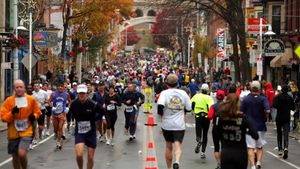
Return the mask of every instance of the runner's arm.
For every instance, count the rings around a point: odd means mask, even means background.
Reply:
[[[49,101],[48,99],[48,103],[50,107],[53,107],[53,103],[52,102],[54,97],[54,93],[53,92],[50,96]]]
[[[163,113],[164,105],[158,104],[157,109],[158,114],[161,116],[163,116]]]
[[[1,120],[4,122],[8,122],[8,123],[13,121],[13,114],[11,112],[13,108],[14,107],[10,107],[8,101],[7,99],[6,102],[5,100],[1,108]]]

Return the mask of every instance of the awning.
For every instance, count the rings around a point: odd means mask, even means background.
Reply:
[[[270,64],[270,66],[274,68],[283,66],[284,65],[288,65],[290,63],[290,59],[291,59],[293,55],[293,51],[292,48],[286,48],[284,53],[281,55],[279,55],[272,59],[272,60]]]
[[[270,65],[270,66],[274,68],[279,67],[281,67],[281,56],[283,55],[279,55],[277,56],[271,60]]]
[[[281,65],[286,65],[290,64],[291,60],[291,59],[293,56],[293,52],[292,48],[286,48],[285,51],[286,52],[282,55],[281,60]]]

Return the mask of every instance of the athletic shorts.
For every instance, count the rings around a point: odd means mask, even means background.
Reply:
[[[46,111],[47,110],[43,109],[41,110],[41,114],[38,120],[38,125],[43,126],[45,123],[45,119]]]
[[[18,153],[19,148],[20,149],[27,150],[33,139],[31,138],[33,137],[23,137],[16,139],[12,140],[8,140],[8,154],[15,155],[19,154]]]
[[[64,121],[65,119],[66,113],[62,113],[58,115],[54,115],[53,113],[52,117],[52,121],[53,120],[61,121],[59,120]]]
[[[253,139],[250,135],[247,134],[246,137],[246,141],[248,149],[249,148],[263,148],[263,146],[267,143],[265,139],[265,133],[267,132],[259,131],[258,133],[259,137],[258,140]]]
[[[75,145],[80,143],[84,143],[87,147],[95,149],[97,145],[96,133],[97,132],[93,131],[85,134],[81,134],[75,133]]]
[[[52,115],[52,108],[50,106],[46,106],[46,116],[49,117]]]
[[[184,137],[185,131],[186,130],[178,130],[180,131],[176,130],[172,131],[173,130],[166,130],[162,129],[163,135],[165,139],[165,141],[175,143],[173,142],[177,141],[181,143],[182,143]]]

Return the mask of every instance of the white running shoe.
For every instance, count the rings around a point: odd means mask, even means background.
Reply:
[[[30,150],[28,151],[33,150],[33,146],[34,145],[30,144],[28,150]]]
[[[110,145],[111,143],[110,139],[107,139],[106,144],[106,145]]]
[[[115,145],[113,141],[113,139],[111,139],[110,144],[112,146],[114,146]]]
[[[50,133],[48,128],[45,133],[46,136],[50,136]]]
[[[32,145],[37,145],[38,143],[38,142],[35,138],[32,142]]]

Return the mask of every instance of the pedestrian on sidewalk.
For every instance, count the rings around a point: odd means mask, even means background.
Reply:
[[[12,159],[14,169],[27,169],[28,165],[27,152],[26,152],[33,139],[33,121],[37,120],[41,114],[38,104],[34,97],[26,94],[25,85],[22,80],[16,80],[14,83],[14,90],[15,94],[7,98],[3,103],[1,109],[1,117],[2,121],[7,123],[8,128],[7,132],[8,136],[8,154],[12,155],[13,161]]]
[[[274,99],[273,103],[273,107],[277,110],[276,124],[277,130],[277,135],[278,151],[279,151],[278,155],[281,156],[283,152],[283,159],[287,159],[288,157],[288,140],[290,128],[291,115],[291,111],[295,111],[295,104],[292,97],[288,94],[289,89],[289,85],[283,85],[282,88],[282,93],[277,95]],[[284,141],[284,145],[282,148],[282,135]]]
[[[173,153],[174,148],[174,155],[175,161],[173,164],[173,169],[179,169],[179,161],[182,153],[181,146],[184,137],[185,131],[185,114],[191,111],[191,102],[189,97],[184,90],[176,89],[178,78],[175,74],[171,74],[167,76],[166,82],[168,89],[161,92],[160,96],[158,100],[158,113],[162,118],[162,130],[166,143],[166,149],[165,156],[167,165],[167,169],[171,169]]]

